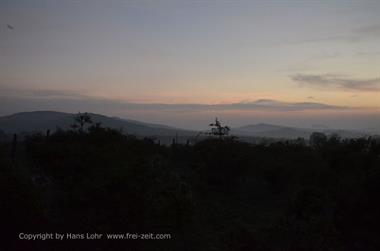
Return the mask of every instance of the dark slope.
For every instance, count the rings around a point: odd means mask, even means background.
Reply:
[[[49,129],[54,130],[58,127],[64,129],[68,129],[73,122],[74,114],[51,111],[38,111],[34,112],[27,112],[17,113],[12,115],[0,117],[0,130],[8,134],[14,133],[37,132],[43,132]],[[91,117],[94,122],[101,122],[102,126],[109,127],[115,129],[121,129],[126,133],[141,136],[174,136],[177,134],[183,136],[188,136],[195,135],[195,132],[181,129],[173,128],[168,126],[155,124],[150,124],[132,120],[127,120],[114,117],[109,117],[102,115],[90,113]]]

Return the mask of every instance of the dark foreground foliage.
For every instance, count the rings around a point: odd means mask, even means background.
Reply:
[[[0,194],[1,250],[237,250],[277,250],[281,251],[312,250],[380,250],[380,212],[379,203],[380,181],[380,143],[370,138],[343,140],[333,137],[316,142],[309,146],[300,141],[275,143],[268,145],[254,145],[237,141],[233,138],[211,138],[192,145],[182,145],[162,146],[149,139],[139,139],[96,125],[85,131],[58,131],[50,135],[35,135],[18,144],[15,159],[11,160],[11,145],[1,145],[0,150]],[[33,241],[19,240],[19,233],[171,233],[171,240],[107,240],[103,237],[99,240]]]

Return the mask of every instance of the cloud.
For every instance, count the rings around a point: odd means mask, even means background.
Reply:
[[[13,88],[5,86],[0,86],[0,88],[1,96],[14,97],[38,98],[43,98],[48,99],[53,98],[82,98],[86,97],[85,95],[80,92],[73,90],[67,90],[45,89],[21,89]]]
[[[302,111],[315,110],[336,110],[347,109],[344,107],[312,102],[286,102],[269,99],[261,99],[253,101],[244,101],[235,103],[221,104],[202,104],[196,103],[188,104],[174,103],[176,104],[154,103],[134,103],[122,100],[107,99],[79,94],[72,93],[71,91],[48,90],[30,91],[23,91],[16,95],[17,91],[8,90],[7,94],[3,92],[0,95],[0,113],[5,114],[24,111],[41,110],[54,110],[71,112],[75,112],[79,110],[104,113],[106,114],[110,112],[115,113],[123,112],[140,113],[145,113],[150,112],[155,113],[171,113],[176,114],[185,113],[189,113],[193,114],[211,112],[259,111],[272,112]]]
[[[354,55],[357,56],[371,56],[378,57],[380,55],[380,51],[366,51],[362,52],[358,52]]]
[[[374,37],[378,37],[380,34],[380,24],[374,24],[372,25],[364,26],[357,28],[353,30],[355,34],[366,36]]]
[[[374,111],[373,108],[362,108],[339,106],[314,102],[287,102],[270,99],[260,99],[252,101],[246,101],[224,104],[183,104],[179,103],[175,104],[155,103],[134,103],[123,100],[107,99],[91,96],[81,95],[81,98],[73,97],[70,92],[66,95],[61,95],[66,93],[56,93],[48,91],[40,91],[37,96],[30,92],[13,91],[12,96],[5,93],[0,90],[0,116],[13,114],[18,112],[37,111],[45,110],[75,113],[79,111],[84,111],[154,123],[165,124],[181,128],[202,129],[216,116],[221,118],[231,126],[262,122],[280,124],[287,124],[297,126],[302,122],[304,126],[308,126],[312,123],[324,123],[341,126],[351,125],[355,122],[359,126],[365,123],[369,125],[377,125],[378,121],[373,114],[378,114],[378,110]],[[58,98],[54,94],[60,94]],[[367,116],[364,120],[363,116]],[[20,95],[15,95],[19,92]]]
[[[313,38],[295,42],[296,44],[300,43],[319,42],[341,41],[353,43],[358,42],[370,40],[379,40],[380,38],[380,24],[373,24],[371,25],[363,26],[353,29],[347,34],[334,35],[318,38]]]
[[[253,102],[236,103],[232,104],[222,105],[215,105],[221,108],[230,109],[234,108],[243,109],[261,110],[284,111],[295,111],[314,110],[337,109],[345,109],[346,107],[341,106],[337,106],[320,103],[312,102],[285,102],[276,100],[266,99],[260,99]]]
[[[297,74],[290,77],[292,80],[302,85],[306,85],[325,88],[331,88],[329,87],[344,89],[344,90],[367,91],[380,91],[380,78],[362,79],[355,79],[347,78],[337,75],[331,74],[317,75],[301,74]]]
[[[78,92],[70,90],[30,90],[29,93],[36,97],[47,98],[55,98],[59,97],[74,98],[82,98],[85,96],[83,95],[78,93]]]

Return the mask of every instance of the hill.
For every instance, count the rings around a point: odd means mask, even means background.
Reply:
[[[337,129],[319,129],[303,128],[299,128],[284,126],[268,124],[261,123],[259,124],[248,125],[231,129],[233,134],[239,136],[263,137],[278,138],[308,138],[314,132],[321,132],[327,134],[337,134],[344,138],[354,138],[361,137],[366,135],[366,133],[357,131],[353,131]]]
[[[51,111],[37,111],[33,112],[22,112],[7,116],[0,117],[0,130],[7,134],[37,132],[44,132],[47,130],[56,130],[56,128],[68,129],[73,122],[73,118],[75,114]],[[109,127],[113,129],[121,129],[126,133],[138,136],[174,136],[177,134],[181,136],[191,136],[196,134],[195,132],[157,124],[144,123],[137,121],[105,116],[103,115],[90,113],[93,122],[100,122],[102,126]]]
[[[73,122],[73,118],[75,114],[52,111],[37,111],[33,112],[23,112],[14,114],[7,116],[0,117],[0,128],[1,134],[8,134],[18,133],[22,134],[34,132],[46,132],[46,130],[55,131],[57,128],[68,129]],[[134,120],[118,118],[119,117],[110,117],[103,115],[90,113],[93,122],[100,122],[103,126],[118,130],[120,129],[125,133],[131,134],[144,137],[156,137],[160,138],[161,142],[170,143],[173,137],[177,137],[178,142],[186,142],[186,140],[197,135],[197,131],[186,130],[159,124],[147,123]],[[240,137],[263,138],[284,139],[309,138],[312,132],[321,132],[327,134],[337,134],[344,138],[355,138],[365,136],[369,134],[364,132],[337,129],[317,128],[300,128],[261,123],[232,128],[231,134]]]

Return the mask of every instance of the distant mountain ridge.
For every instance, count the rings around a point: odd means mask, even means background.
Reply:
[[[73,119],[75,114],[51,111],[36,111],[34,112],[23,112],[14,114],[7,116],[0,117],[0,130],[7,134],[31,132],[43,132],[47,130],[54,130],[57,128],[68,129],[74,121]],[[100,122],[103,126],[115,129],[121,129],[124,133],[133,134],[139,136],[174,136],[177,134],[183,136],[191,136],[196,134],[196,132],[167,126],[165,125],[146,123],[133,120],[122,119],[117,117],[110,117],[98,114],[89,113],[93,122]]]
[[[354,138],[368,135],[368,133],[357,131],[346,130],[336,129],[328,129],[318,128],[320,129],[312,128],[300,128],[261,123],[259,124],[247,125],[242,127],[232,128],[232,132],[234,135],[241,136],[263,137],[280,138],[309,138],[313,132],[321,132],[327,134],[337,134],[342,137],[349,138]]]
[[[73,119],[75,114],[51,111],[36,111],[34,112],[23,112],[0,117],[0,136],[4,138],[4,134],[41,132],[48,130],[54,131],[56,128],[69,129],[74,120]],[[261,123],[231,128],[231,134],[236,136],[249,137],[261,137],[283,139],[308,138],[312,132],[322,132],[326,134],[331,134],[335,133],[343,137],[352,138],[370,135],[367,132],[322,128],[300,128]],[[195,137],[200,132],[176,128],[165,125],[141,122],[136,120],[124,119],[117,117],[110,117],[98,114],[90,113],[93,122],[100,122],[103,126],[115,129],[121,129],[124,133],[133,134],[137,136],[150,137],[166,137],[171,139],[178,136],[185,138]]]

